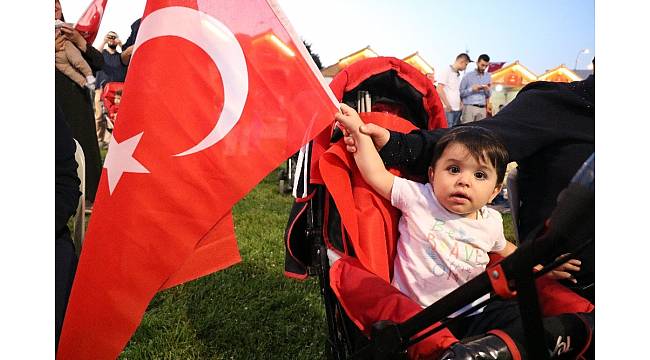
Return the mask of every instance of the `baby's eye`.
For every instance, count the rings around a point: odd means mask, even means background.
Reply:
[[[474,175],[477,179],[482,180],[487,179],[487,174],[481,171],[479,171],[474,174]]]
[[[460,172],[460,168],[457,166],[453,165],[448,167],[448,171],[453,174],[461,173]]]

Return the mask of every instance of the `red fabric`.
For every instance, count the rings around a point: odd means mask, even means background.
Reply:
[[[370,186],[365,183],[357,167],[351,154],[345,150],[343,142],[340,141],[327,150],[322,156],[319,162],[321,176],[336,204],[340,214],[342,223],[345,227],[356,256],[364,267],[389,282],[392,275],[392,262],[396,251],[397,227],[399,216],[398,210],[392,207],[389,201],[377,195]],[[383,127],[407,133],[415,127],[407,121],[394,115],[386,113],[360,113],[361,118],[367,123],[374,123]]]
[[[433,129],[447,127],[447,124],[442,103],[433,84],[429,79],[413,66],[403,61],[393,57],[376,57],[362,60],[354,63],[340,71],[333,79],[330,86],[338,101],[342,101],[344,95],[372,76],[381,73],[392,70],[396,71],[398,76],[406,81],[423,95],[422,105],[428,116],[428,129]],[[318,163],[322,154],[329,148],[332,128],[326,128],[313,140],[310,184],[323,184],[323,182]]]
[[[434,129],[448,126],[447,125],[442,103],[432,82],[416,68],[409,64],[396,58],[390,57],[375,57],[362,60],[354,63],[339,72],[330,84],[330,87],[339,101],[343,98],[343,94],[353,89],[373,75],[393,70],[396,71],[399,77],[406,80],[412,86],[423,95],[422,105],[429,117],[428,125],[428,129]]]
[[[538,293],[541,312],[543,316],[554,316],[566,313],[591,312],[596,308],[591,302],[572,291],[558,282],[546,277],[542,277],[536,280],[536,285]]]
[[[101,22],[105,8],[106,8],[107,0],[92,0],[90,4],[75,25],[75,29],[79,31],[81,35],[89,44],[93,43],[97,35]]]
[[[419,305],[396,289],[383,279],[365,269],[357,259],[350,257],[345,257],[333,263],[330,273],[330,285],[350,319],[367,335],[369,335],[372,324],[380,320],[389,320],[397,323],[401,323],[423,310]],[[415,359],[438,358],[444,350],[459,340],[446,328],[426,338],[408,349],[409,358]],[[439,325],[437,323],[421,332],[421,334]]]
[[[151,0],[147,3],[123,92],[119,120],[114,130],[67,309],[57,355],[57,359],[115,359],[137,327],[150,300],[158,290],[191,280],[240,261],[229,213],[231,207],[265,176],[332,121],[338,108],[322,85],[300,40],[288,32],[278,19],[286,19],[270,8],[274,4],[265,0],[196,2],[188,1]],[[223,138],[200,151],[187,155],[181,155],[207,137],[226,115],[238,111],[234,105],[238,99],[243,109]],[[185,27],[196,29],[184,36],[164,35]],[[216,42],[222,42],[219,51],[209,50]],[[245,97],[234,98],[225,95],[240,94],[246,88]],[[239,46],[242,57],[231,51]],[[160,96],[162,89],[174,96]]]

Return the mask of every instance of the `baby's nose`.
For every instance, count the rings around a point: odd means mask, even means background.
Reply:
[[[467,186],[470,184],[471,176],[468,174],[463,172],[463,173],[460,174],[457,180],[457,183],[463,185]]]

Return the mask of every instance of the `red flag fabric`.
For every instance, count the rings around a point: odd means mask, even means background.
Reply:
[[[115,359],[137,327],[148,304],[157,291],[221,269],[240,261],[229,213],[231,207],[267,174],[332,122],[337,109],[337,101],[323,80],[303,45],[276,4],[264,0],[176,1],[150,0],[146,6],[124,88],[120,112],[106,158],[97,196],[70,297],[57,354],[57,359]]]
[[[92,44],[97,36],[103,14],[108,0],[92,0],[92,1],[75,25],[75,29],[77,29],[85,40],[90,44]]]

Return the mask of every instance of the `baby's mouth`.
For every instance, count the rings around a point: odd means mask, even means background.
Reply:
[[[461,202],[464,201],[470,201],[470,197],[464,193],[460,192],[455,192],[450,195],[450,199]]]

